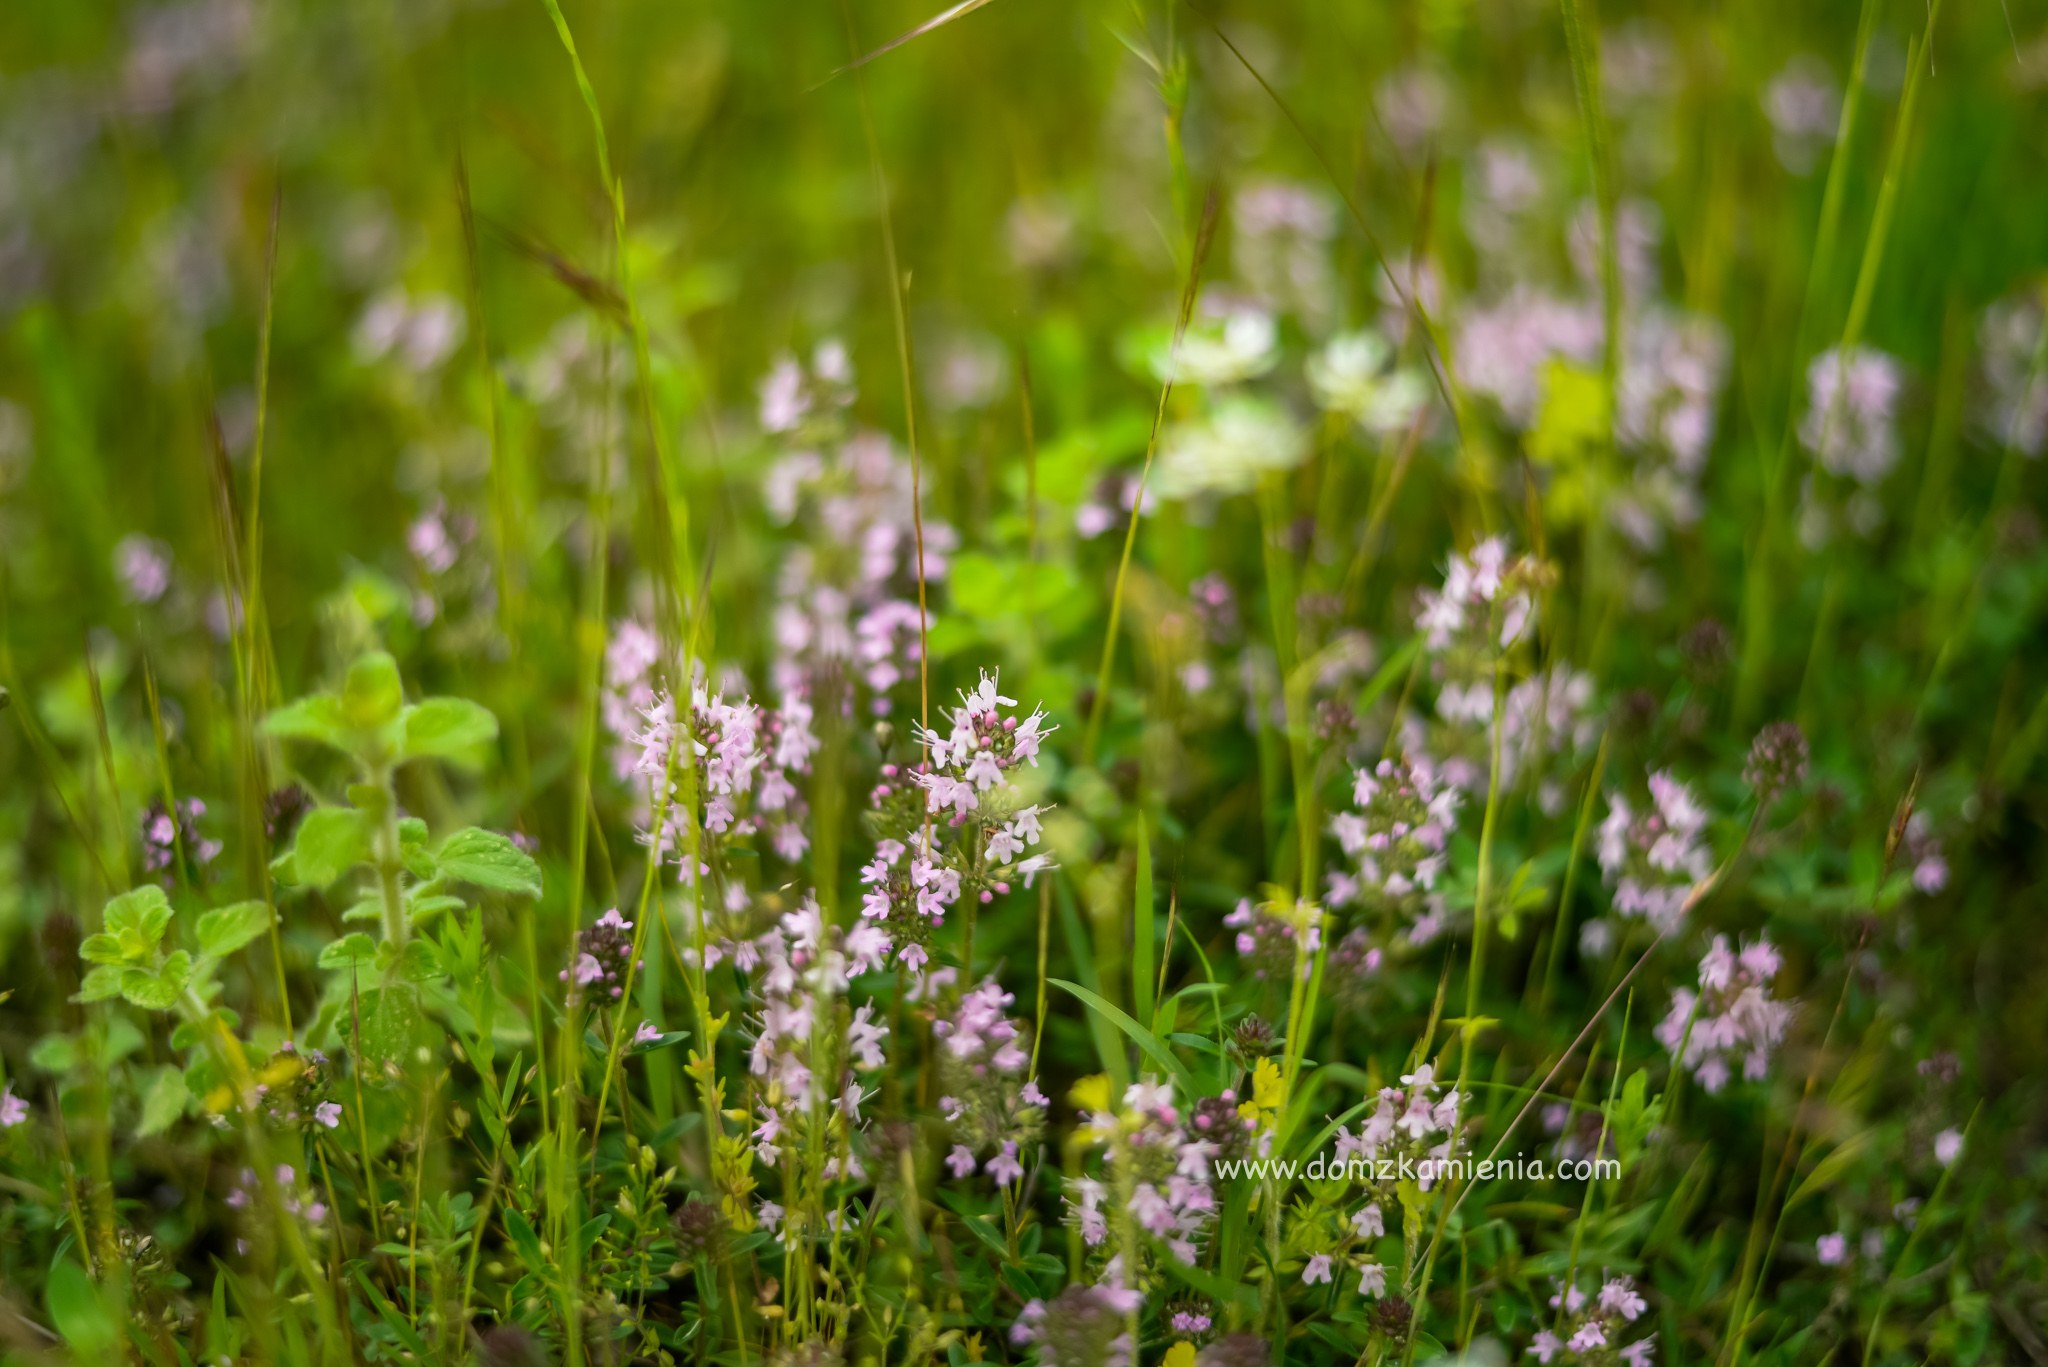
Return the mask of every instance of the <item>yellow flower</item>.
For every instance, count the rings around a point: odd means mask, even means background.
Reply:
[[[1253,1069],[1252,1098],[1239,1107],[1238,1114],[1262,1128],[1270,1128],[1277,1123],[1285,1098],[1285,1082],[1281,1069],[1271,1059],[1261,1059]]]
[[[1196,1351],[1192,1343],[1185,1341],[1180,1341],[1171,1346],[1162,1359],[1161,1367],[1192,1367],[1196,1360]]]
[[[1098,1074],[1078,1080],[1070,1091],[1070,1099],[1077,1108],[1089,1112],[1109,1112],[1113,1105],[1113,1092],[1110,1080],[1106,1075]]]

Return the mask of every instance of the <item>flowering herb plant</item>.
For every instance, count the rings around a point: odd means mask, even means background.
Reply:
[[[176,0],[139,6],[14,6],[0,32],[0,975],[0,1365],[598,1367],[1304,1367],[2009,1364],[2048,1357],[2045,967],[2034,945],[2048,797],[2048,247],[2040,13],[1946,6],[1233,5],[601,6],[582,0],[326,7]]]

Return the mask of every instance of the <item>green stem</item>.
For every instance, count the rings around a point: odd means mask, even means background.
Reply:
[[[383,910],[385,939],[400,950],[405,946],[409,930],[400,884],[400,876],[403,866],[396,797],[389,767],[379,767],[373,771],[372,782],[379,791],[380,819],[377,855],[377,866]]]

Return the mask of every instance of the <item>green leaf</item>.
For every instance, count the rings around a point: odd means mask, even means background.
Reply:
[[[407,980],[416,983],[423,983],[443,976],[438,954],[430,940],[414,939],[404,945],[399,956],[400,971]]]
[[[104,929],[118,940],[125,958],[140,958],[154,953],[174,914],[161,887],[149,884],[111,898],[103,910]]]
[[[134,1005],[152,1010],[167,1010],[174,1006],[182,994],[183,984],[162,971],[154,972],[141,968],[131,967],[121,971],[120,995]]]
[[[345,679],[342,700],[343,713],[349,723],[360,731],[377,731],[399,717],[402,704],[402,687],[396,661],[386,652],[372,652],[361,657],[351,665]]]
[[[324,888],[353,866],[368,859],[370,846],[370,828],[364,813],[349,807],[322,807],[308,813],[301,822],[296,834],[293,852],[294,873],[302,884]]]
[[[82,982],[80,991],[72,1000],[83,1003],[112,999],[121,995],[124,968],[113,964],[102,964],[89,971]]]
[[[519,1211],[507,1207],[503,1213],[503,1222],[514,1244],[518,1248],[527,1267],[531,1270],[544,1273],[550,1271],[552,1265],[543,1252],[540,1241],[530,1222]]]
[[[355,932],[332,942],[322,949],[317,960],[318,967],[325,969],[346,969],[359,967],[375,963],[377,942],[367,934]]]
[[[1389,656],[1352,701],[1353,710],[1360,716],[1370,712],[1377,701],[1411,669],[1426,643],[1426,638],[1419,635],[1411,638]]]
[[[365,1059],[372,1064],[391,1064],[409,1068],[420,1050],[431,1047],[435,1040],[434,1028],[421,1010],[418,991],[410,986],[391,986],[363,994],[362,1005],[361,1045]]]
[[[408,920],[415,925],[423,925],[435,917],[447,912],[461,909],[466,904],[459,898],[444,894],[430,894],[408,898]]]
[[[331,693],[321,693],[302,698],[271,713],[261,725],[265,733],[276,738],[314,742],[347,751],[354,749],[355,737],[344,711],[341,699]]]
[[[141,1118],[134,1137],[144,1138],[161,1132],[183,1115],[189,1094],[182,1070],[171,1064],[155,1069],[145,1088]]]
[[[361,1268],[353,1268],[354,1279],[371,1301],[380,1319],[405,1348],[423,1361],[431,1357],[430,1351],[413,1328],[369,1279]]]
[[[1607,1116],[1617,1155],[1624,1164],[1630,1162],[1645,1143],[1650,1132],[1662,1117],[1664,1107],[1662,1099],[1647,1099],[1647,1073],[1639,1068],[1627,1078],[1619,1095],[1604,1103],[1602,1107]]]
[[[82,959],[92,963],[104,965],[123,963],[126,956],[117,937],[106,933],[97,933],[86,937],[81,944],[79,952]]]
[[[1195,1096],[1197,1090],[1185,1066],[1158,1037],[1120,1009],[1094,992],[1068,981],[1052,978],[1047,981],[1076,997],[1134,1041],[1141,1050],[1175,1078],[1184,1096]]]
[[[52,1265],[46,1288],[46,1300],[52,1321],[67,1344],[75,1350],[80,1361],[113,1361],[119,1356],[116,1350],[118,1336],[116,1324],[93,1282],[76,1262],[64,1258]]]
[[[534,860],[501,834],[473,827],[454,833],[443,845],[437,857],[441,876],[484,888],[538,898],[542,891],[541,872]]]
[[[1837,1180],[1857,1161],[1870,1146],[1876,1136],[1872,1130],[1862,1130],[1851,1135],[1839,1147],[1818,1163],[1786,1200],[1785,1209],[1789,1211],[1807,1199],[1824,1191]]]
[[[499,729],[495,715],[481,706],[462,698],[436,697],[404,709],[401,759],[432,757],[460,761],[473,761],[479,758],[479,752],[497,738]]]
[[[52,1034],[37,1042],[30,1050],[29,1059],[34,1066],[48,1073],[57,1074],[67,1073],[80,1062],[81,1054],[78,1041],[68,1036]]]
[[[187,1050],[202,1042],[215,1028],[218,1013],[210,1013],[200,1019],[183,1021],[173,1031],[169,1041],[174,1049]]]
[[[267,904],[259,900],[252,900],[214,909],[203,914],[197,925],[197,936],[201,952],[216,958],[225,958],[265,933],[272,924],[272,913]]]

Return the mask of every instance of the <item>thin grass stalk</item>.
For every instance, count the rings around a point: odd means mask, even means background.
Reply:
[[[1178,364],[1179,351],[1193,313],[1203,269],[1213,240],[1219,209],[1219,197],[1213,188],[1205,200],[1167,356],[1166,373],[1155,408],[1111,594],[1108,618],[1082,745],[1082,764],[1094,765],[1107,704],[1119,636],[1125,592],[1138,529],[1144,513],[1146,490]]]
[[[1571,1304],[1571,1291],[1576,1279],[1585,1228],[1598,1184],[1597,1176],[1587,1181],[1578,1218],[1574,1223],[1566,1272],[1552,1330],[1560,1334]],[[1604,1153],[1615,1103],[1619,1093],[1633,1008],[1633,990],[1626,1003],[1613,1071],[1610,1077],[1607,1099],[1602,1109],[1602,1120],[1593,1154],[1595,1161]]]
[[[1956,1169],[1956,1164],[1944,1168],[1926,1205],[1922,1208],[1913,1224],[1897,1259],[1887,1273],[1879,1294],[1879,1300],[1869,1329],[1864,1336],[1864,1351],[1861,1359],[1862,1367],[1869,1367],[1874,1357],[1893,1292],[1925,1229],[1931,1225],[1934,1212],[1938,1209]],[[1962,1142],[1965,1149],[1984,1105],[1980,1100],[1973,1108],[1971,1115],[1962,1132]]]
[[[1734,720],[1738,728],[1746,726],[1756,713],[1770,656],[1776,556],[1780,545],[1798,415],[1798,380],[1794,378],[1774,455],[1764,466],[1765,498],[1760,527],[1749,557],[1742,612],[1742,646],[1734,698]],[[1817,234],[1794,336],[1795,376],[1810,350],[1810,326],[1822,291],[1831,277],[1841,226],[1849,160],[1866,83],[1867,60],[1878,7],[1877,0],[1862,0],[1849,84],[1845,93],[1832,150]]]
[[[1211,31],[1268,96],[1314,157],[1367,242],[1380,271],[1402,310],[1409,313],[1425,343],[1432,377],[1451,412],[1462,448],[1470,427],[1464,396],[1456,380],[1452,360],[1418,294],[1403,284],[1377,234],[1370,225],[1345,179],[1338,175],[1329,158],[1285,100],[1220,26],[1190,0],[1181,0],[1210,26]],[[1483,511],[1491,506],[1482,498]]]
[[[1470,1062],[1473,1037],[1477,1033],[1479,988],[1483,975],[1491,889],[1491,861],[1499,809],[1505,724],[1506,665],[1504,656],[1495,660],[1488,791],[1482,821],[1475,882],[1473,938],[1468,970],[1458,1087],[1464,1093]]]
[[[126,822],[99,670],[88,639],[82,652],[107,796],[111,828],[122,835],[115,843],[119,871],[124,884],[130,877],[127,858]],[[172,815],[174,857],[177,865],[177,876],[181,884],[187,883],[182,829],[176,818],[176,809],[168,790],[168,773],[163,751],[160,721],[157,726],[159,767],[165,779],[167,809]],[[154,682],[145,656],[145,675],[148,680],[153,720],[157,716]]]
[[[1542,987],[1537,1006],[1538,1018],[1547,1017],[1561,963],[1586,833],[1591,828],[1594,805],[1599,793],[1611,745],[1611,731],[1603,730],[1600,744],[1575,823]]]
[[[255,405],[246,524],[239,554],[234,541],[232,482],[218,421],[213,424],[218,527],[228,579],[230,643],[235,653],[236,744],[241,801],[242,847],[245,875],[269,912],[267,932],[278,1010],[288,1039],[295,1033],[262,811],[267,794],[268,757],[260,731],[260,720],[273,701],[274,665],[270,657],[263,584],[262,480],[268,443],[270,370],[274,327],[276,268],[281,223],[282,181],[273,186],[266,243],[255,384]]]
[[[525,608],[522,585],[511,569],[512,549],[522,540],[517,533],[508,447],[505,441],[496,367],[492,356],[467,160],[458,150],[454,163],[455,191],[463,238],[470,315],[475,319],[475,353],[485,408],[485,433],[488,445],[492,559],[500,631],[508,652],[508,677],[518,679],[524,643]],[[530,797],[531,765],[523,708],[508,720],[507,737],[512,756],[518,803],[522,808]]]
[[[6,632],[4,616],[0,616],[0,672],[10,681],[6,694],[11,699],[16,692],[22,693],[23,706],[9,708],[19,720],[23,733],[43,775],[45,784],[56,797],[79,847],[86,852],[99,878],[102,891],[109,897],[127,889],[125,876],[118,884],[108,868],[100,848],[100,841],[91,833],[73,805],[65,784],[70,772],[37,720],[19,676]],[[4,595],[0,595],[0,607],[4,607]]]

